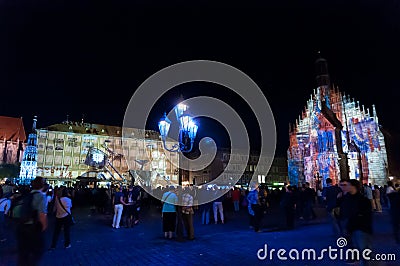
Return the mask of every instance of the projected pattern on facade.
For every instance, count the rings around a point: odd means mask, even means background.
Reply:
[[[159,176],[168,178],[173,181],[178,181],[176,166],[178,164],[178,156],[173,153],[164,153],[161,141],[157,139],[158,134],[151,131],[146,131],[146,139],[136,138],[121,138],[122,129],[119,127],[108,126],[95,124],[81,125],[77,123],[64,123],[50,126],[45,129],[41,129],[37,130],[37,175],[53,180],[62,182],[68,180],[74,181],[79,176],[90,170],[90,167],[85,163],[89,150],[94,148],[106,154],[112,154],[123,154],[123,150],[127,151],[126,156],[109,156],[108,160],[112,162],[114,168],[128,180],[130,179],[128,172],[137,170],[146,171],[150,173],[148,180],[144,180],[145,184],[153,187],[161,183],[156,180]],[[104,176],[108,179],[120,180],[120,177],[110,169],[110,172],[103,172]],[[143,159],[150,160],[145,164],[139,164]],[[127,160],[131,161],[130,168],[127,163]]]
[[[382,185],[386,184],[387,172],[387,157],[384,139],[383,135],[379,128],[378,119],[375,106],[372,106],[372,113],[358,102],[343,94],[333,86],[319,86],[310,97],[304,110],[294,125],[290,125],[289,131],[290,145],[288,151],[288,169],[290,182],[294,185],[305,182],[309,182],[315,186],[320,176],[321,185],[326,186],[325,179],[330,177],[334,183],[339,181],[339,169],[337,149],[335,143],[335,133],[334,128],[321,112],[323,99],[328,108],[332,110],[343,126],[342,135],[342,143],[343,151],[348,155],[349,173],[350,179],[358,179],[362,178],[362,182]],[[358,149],[354,150],[354,145],[348,148],[352,141]],[[359,161],[360,157],[361,167]]]

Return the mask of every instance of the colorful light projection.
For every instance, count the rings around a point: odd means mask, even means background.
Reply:
[[[157,139],[158,133],[154,131],[154,136],[143,138],[139,137],[135,138],[133,133],[131,138],[121,138],[122,128],[96,124],[89,124],[88,126],[62,123],[49,126],[45,129],[37,129],[37,175],[42,176],[50,180],[58,182],[73,181],[78,177],[83,175],[94,167],[101,170],[105,177],[110,180],[120,180],[119,172],[126,180],[130,179],[129,171],[136,171],[147,172],[152,175],[156,176],[158,174],[169,178],[173,181],[178,181],[178,173],[176,173],[176,165],[179,165],[179,157],[173,153],[164,153],[161,141]],[[146,185],[153,185],[154,181],[149,178],[145,180]],[[96,133],[88,133],[88,128],[96,129]],[[141,136],[136,128],[131,130],[138,136]],[[153,133],[150,131],[146,131],[146,135]],[[108,161],[112,164],[113,168],[109,166]],[[168,146],[175,144],[168,142]]]
[[[22,162],[21,162],[19,178],[20,178],[20,183],[25,184],[30,184],[31,180],[35,179],[36,178],[37,168],[37,140],[36,127],[37,117],[35,116],[33,120],[32,133],[29,134],[28,139],[27,145],[25,149]]]
[[[295,125],[290,125],[289,132],[290,145],[288,149],[288,168],[290,183],[296,185],[309,181],[315,188],[320,180],[322,186],[326,185],[325,179],[329,177],[336,184],[339,180],[340,172],[337,149],[335,139],[335,131],[332,125],[321,112],[323,100],[329,109],[333,111],[343,126],[342,133],[342,143],[343,151],[347,153],[350,179],[357,179],[365,183],[384,185],[387,179],[387,157],[385,143],[383,135],[379,128],[378,119],[375,106],[372,107],[372,114],[357,102],[342,93],[333,86],[320,86],[314,91],[305,108]]]

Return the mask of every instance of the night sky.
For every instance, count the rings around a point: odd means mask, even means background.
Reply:
[[[86,122],[121,126],[126,106],[135,89],[147,78],[157,71],[172,64],[188,60],[202,59],[215,60],[229,64],[245,72],[262,88],[274,112],[278,133],[277,153],[285,156],[288,145],[288,124],[297,118],[315,87],[314,63],[318,50],[328,61],[331,81],[368,108],[375,103],[382,127],[390,134],[394,146],[400,131],[397,106],[399,100],[400,24],[400,5],[398,1],[362,1],[357,5],[341,1],[265,1],[249,4],[235,2],[215,4],[199,1],[197,6],[186,1],[181,3],[169,1],[158,4],[154,1],[108,1],[102,4],[97,1],[75,0],[65,1],[53,0],[49,1],[0,1],[0,83],[1,93],[0,115],[22,117],[28,130],[33,114],[38,116],[38,126],[42,127],[65,120],[68,113],[70,120],[81,120],[84,113]],[[148,123],[150,129],[156,129],[157,121],[165,109],[172,108],[181,93],[186,97],[204,94],[217,97],[235,106],[243,106],[236,97],[227,97],[223,89],[211,84],[193,83],[172,90],[154,109]],[[224,134],[214,122],[203,120],[199,135],[212,135],[221,146],[225,145]],[[241,113],[250,129],[254,126],[254,118],[244,106]]]

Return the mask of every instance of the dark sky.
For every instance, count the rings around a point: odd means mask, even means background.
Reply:
[[[319,49],[328,62],[332,81],[344,91],[368,107],[375,103],[382,126],[394,136],[400,132],[397,107],[399,99],[400,25],[400,5],[398,1],[363,1],[359,4],[351,4],[346,1],[262,1],[249,4],[236,2],[215,4],[197,1],[197,6],[186,1],[179,3],[164,0],[162,6],[154,1],[109,1],[105,2],[80,0],[60,1],[9,1],[0,3],[0,115],[23,117],[26,125],[30,125],[32,116],[38,114],[40,127],[65,120],[67,113],[72,120],[80,120],[83,112],[87,122],[116,125],[122,124],[124,110],[134,90],[149,76],[164,67],[187,60],[206,59],[227,63],[245,72],[262,88],[274,112],[278,133],[278,154],[285,155],[288,144],[288,124],[297,118],[315,86],[314,63]],[[164,109],[172,107],[180,93],[187,97],[204,91],[232,104],[232,99],[204,84],[192,84],[170,93],[159,106],[155,106],[149,127],[156,129],[156,121]],[[251,121],[251,116],[244,111],[243,116]]]

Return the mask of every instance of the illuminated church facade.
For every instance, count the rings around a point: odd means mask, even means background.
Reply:
[[[347,169],[346,177],[350,179],[357,179],[363,183],[370,183],[380,185],[385,185],[388,177],[388,163],[384,137],[380,129],[376,109],[373,104],[372,109],[366,108],[357,101],[339,91],[337,87],[330,84],[326,59],[320,58],[316,61],[317,73],[317,87],[307,102],[304,110],[294,124],[289,125],[289,136],[290,142],[287,154],[288,158],[288,172],[290,183],[296,185],[308,182],[314,187],[321,187],[326,186],[326,179],[330,177],[335,185],[344,175],[340,173],[342,169]],[[334,126],[327,113],[331,114],[338,123]]]
[[[20,173],[19,177],[20,179],[20,183],[25,184],[30,184],[31,181],[36,178],[37,164],[37,140],[36,127],[37,117],[35,116],[33,120],[33,123],[32,130],[28,137],[28,141],[23,155],[23,159],[21,163],[20,169]]]

